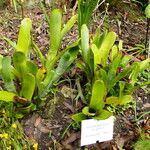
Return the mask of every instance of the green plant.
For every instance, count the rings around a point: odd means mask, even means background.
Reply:
[[[79,33],[81,30],[81,28],[83,24],[89,25],[91,18],[91,17],[93,13],[93,12],[98,4],[100,0],[78,0],[78,23]]]
[[[133,91],[140,87],[136,85],[139,73],[146,69],[149,67],[150,59],[145,60],[140,62],[132,62],[132,57],[128,55],[124,55],[121,51],[122,47],[122,43],[120,40],[119,45],[114,44],[117,36],[114,32],[108,32],[100,33],[100,30],[97,30],[97,33],[90,40],[89,32],[87,26],[83,25],[81,29],[81,49],[83,60],[84,61],[77,65],[85,72],[90,86],[88,95],[90,100],[88,107],[83,108],[82,113],[76,114],[72,116],[73,120],[80,122],[83,118],[83,116],[93,117],[98,119],[102,119],[108,117],[107,114],[111,114],[107,112],[106,116],[102,111],[108,105],[112,105],[116,107],[118,105],[124,105],[132,101],[132,95]],[[142,84],[144,85],[150,83],[149,81]],[[97,111],[100,112],[102,113],[97,113]],[[92,107],[92,112],[91,110]]]
[[[136,44],[135,46],[127,50],[127,52],[133,56],[137,57],[138,56],[142,54],[146,53],[147,49],[147,47],[146,49],[144,44]]]
[[[13,5],[15,10],[16,13],[17,11],[17,0],[12,0]]]
[[[76,59],[79,48],[78,47],[78,40],[71,44],[67,46],[64,50],[60,51],[59,51],[61,47],[61,43],[63,38],[66,34],[73,26],[76,21],[77,17],[76,15],[72,16],[69,21],[65,24],[64,28],[62,28],[62,16],[60,10],[56,9],[52,11],[49,21],[49,25],[50,31],[49,29],[50,37],[50,47],[48,51],[47,56],[43,56],[40,50],[37,46],[35,42],[33,42],[33,47],[37,55],[40,58],[42,65],[43,68],[39,70],[38,74],[37,75],[38,80],[40,81],[38,85],[39,93],[40,97],[44,97],[45,95],[49,90],[49,89],[53,84],[53,83],[57,81],[70,66],[74,61]],[[45,74],[43,78],[41,78],[41,73],[43,69],[47,71],[42,74]],[[58,62],[57,68],[55,67],[57,62]]]
[[[134,143],[133,148],[134,146],[134,150],[142,150],[144,147],[145,150],[149,150],[150,146],[150,142],[149,141],[150,139],[149,130],[144,130],[144,128],[139,127],[139,131],[138,129],[139,133],[139,137],[138,140]],[[144,114],[141,116],[138,118],[141,119],[139,118],[143,116]],[[146,124],[149,125],[149,123]],[[150,113],[149,111],[148,113]]]
[[[150,18],[150,4],[148,4],[145,9],[145,14],[147,18]]]
[[[143,112],[140,116],[137,117],[136,108],[135,111],[135,119],[137,127],[137,131],[139,135],[138,139],[137,140],[133,145],[134,149],[133,147],[134,150],[139,150],[143,149],[144,146],[144,149],[149,150],[150,146],[149,139],[150,141],[150,136],[149,131],[150,133],[149,128],[149,118],[145,119],[147,115],[148,116],[150,113],[150,111]],[[143,119],[144,117],[145,121],[143,125],[142,126],[137,123],[142,119]]]
[[[88,106],[86,106],[81,110],[83,111],[72,116],[72,119],[77,123],[78,123],[83,120],[88,118],[101,119],[105,119],[112,115],[112,113],[108,111],[103,107],[105,107],[104,98],[106,95],[106,88],[104,82],[101,80],[96,80],[93,85],[92,89],[91,98]]]
[[[4,91],[0,91],[0,100],[17,103],[18,113],[26,113],[32,111],[36,109],[36,105],[32,103],[33,99],[40,102],[42,98],[46,98],[46,96],[49,92],[54,83],[58,81],[60,77],[62,77],[63,73],[69,69],[70,65],[73,63],[77,56],[78,50],[78,41],[68,46],[60,52],[59,51],[61,44],[62,39],[71,28],[74,24],[76,20],[76,16],[73,16],[66,24],[62,29],[62,16],[60,10],[56,9],[52,11],[50,18],[50,47],[47,55],[45,57],[40,51],[35,42],[31,40],[31,36],[30,33],[32,26],[31,20],[29,18],[25,18],[22,22],[20,28],[17,44],[16,44],[6,37],[2,37],[16,49],[12,57],[10,56],[0,56],[0,74],[4,82]],[[30,57],[30,50],[32,46],[35,51],[41,62],[42,66],[40,69],[36,64]],[[56,65],[57,63],[58,61],[58,65]]]
[[[0,149],[26,149],[30,150],[31,143],[30,143],[28,139],[24,134],[23,130],[20,123],[17,120],[15,116],[14,107],[12,102],[7,103],[7,102],[0,101]]]
[[[18,5],[20,5],[22,10],[23,11],[23,4],[25,0],[9,0],[10,5],[14,8],[14,9],[17,14],[18,8],[17,9]],[[23,12],[22,12],[22,13],[23,13]]]
[[[150,144],[149,140],[140,140],[137,142],[136,143],[134,147],[134,150],[142,150],[144,147],[144,150],[149,150],[150,146]]]
[[[31,42],[30,33],[32,26],[31,20],[27,18],[22,21],[20,28],[17,44],[14,43],[8,39],[4,37],[4,39],[8,41],[16,50],[12,57],[10,56],[1,56],[0,66],[0,73],[4,82],[4,91],[0,91],[0,100],[2,100],[8,102],[12,102],[12,101],[21,103],[17,106],[22,107],[22,105],[26,106],[26,108],[27,109],[23,108],[23,112],[27,111],[34,110],[36,109],[34,104],[31,103],[32,98],[33,96],[36,84],[35,83],[35,76],[38,68],[37,67],[28,57],[29,53],[30,43]]]

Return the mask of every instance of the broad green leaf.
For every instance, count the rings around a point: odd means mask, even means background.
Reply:
[[[107,98],[106,99],[105,104],[107,104],[115,106],[119,105],[121,102],[119,98],[119,97],[112,96]]]
[[[48,70],[48,72],[43,82],[44,83],[42,83],[45,88],[43,92],[41,97],[45,96],[45,95],[49,89],[53,84],[55,82],[63,75],[74,61],[77,57],[78,51],[79,51],[78,47],[74,47],[70,49],[63,54],[60,60],[56,69],[49,72]]]
[[[140,72],[141,72],[149,67],[150,67],[150,59],[149,58],[141,62],[136,62],[132,65],[133,67],[132,71],[129,77],[130,80],[131,78],[131,82],[134,86],[134,82],[135,83]]]
[[[122,67],[126,67],[126,66],[129,62],[131,60],[131,56],[129,55],[125,55],[122,59],[120,65]]]
[[[101,113],[96,116],[92,118],[94,119],[99,120],[104,120],[110,117],[111,115],[112,117],[112,112],[110,112],[106,110],[103,110],[100,112]]]
[[[17,51],[22,52],[25,54],[26,57],[28,54],[31,42],[31,38],[30,31],[31,33],[32,24],[31,20],[28,18],[26,18],[22,20],[20,28],[19,33],[17,44]]]
[[[150,18],[150,4],[148,4],[145,10],[145,14],[147,18]]]
[[[90,112],[90,108],[89,107],[85,107],[82,109],[82,113],[87,116],[91,117],[96,115],[96,109],[95,112]]]
[[[115,71],[116,73],[117,71],[117,70],[121,62],[122,58],[122,54],[119,52],[112,62],[110,66],[111,66],[111,69]]]
[[[21,78],[20,73],[16,70],[17,69],[12,66],[12,71],[14,78],[22,79]]]
[[[120,96],[120,101],[121,99],[120,105],[126,105],[128,103],[132,102],[133,98],[131,95],[125,95],[121,97]]]
[[[118,46],[116,45],[115,44],[112,48],[110,58],[112,62],[117,55],[118,53]]]
[[[26,62],[27,68],[29,73],[34,74],[32,75],[36,76],[38,69],[38,68],[33,62],[29,61]]]
[[[120,52],[123,48],[123,40],[119,40],[118,48]]]
[[[106,31],[101,34],[100,34],[97,45],[96,45],[98,48],[99,49],[104,41],[108,33],[107,29]]]
[[[140,71],[140,66],[138,62],[137,62],[132,65],[134,66],[131,73],[131,75],[130,73],[129,79],[131,79],[131,84],[133,84],[133,86],[136,81]]]
[[[86,24],[82,25],[81,32],[81,47],[83,58],[86,64],[88,64],[90,67],[90,56],[91,58],[90,54],[89,39],[89,31],[86,25],[84,25]]]
[[[96,31],[95,35],[94,35],[92,43],[95,44],[99,49],[99,41],[101,34],[100,35],[100,30],[101,29],[97,28]]]
[[[125,82],[123,81],[119,81],[119,85],[120,89],[119,93],[119,97],[122,97],[123,96],[123,92],[125,87]]]
[[[69,32],[77,20],[77,15],[75,15],[70,18],[70,19],[65,25],[61,32],[61,39],[65,36],[67,32]]]
[[[106,86],[107,87],[108,76],[106,71],[104,69],[100,68],[100,69],[96,71],[95,75],[95,79],[98,79],[96,80],[101,79],[102,79]]]
[[[100,65],[101,57],[99,51],[99,50],[95,44],[92,44],[91,48],[94,55],[94,69],[96,72],[97,66],[99,63]]]
[[[20,96],[25,98],[30,101],[31,100],[34,93],[35,87],[35,78],[32,74],[28,73],[29,74],[25,74],[23,78],[22,84],[22,88],[20,94]]]
[[[107,35],[108,31],[107,33],[107,29],[105,32],[101,33],[99,28],[97,28],[96,33],[93,38],[93,42],[92,43],[96,45],[98,48],[98,50],[101,46],[104,40]]]
[[[59,47],[60,49],[61,35],[62,19],[62,15],[60,10],[59,9],[55,9],[51,12],[50,19],[50,48],[48,52],[48,56],[47,57],[48,61],[52,61],[55,57],[57,54]]]
[[[58,53],[56,57],[51,61],[48,61],[46,64],[46,69],[49,70],[53,70],[55,66],[58,61],[64,54],[65,53],[70,49],[76,48],[77,49],[78,48],[79,49],[78,45],[79,47],[79,40],[76,41],[70,44],[64,49]]]
[[[0,91],[0,100],[8,102],[13,102],[14,98],[14,96],[18,96],[16,94],[11,92],[5,91]]]
[[[104,106],[104,97],[106,93],[106,88],[103,81],[101,80],[96,80],[93,85],[92,89],[92,93],[89,107],[91,108],[89,109],[92,109],[96,111],[101,112]]]
[[[112,106],[122,105],[126,105],[128,103],[132,102],[133,99],[131,95],[124,95],[121,97],[117,97],[113,96],[106,98],[106,100],[105,104],[114,105]]]
[[[140,68],[140,72],[144,71],[146,69],[150,68],[150,58],[147,59],[143,61],[139,62]]]
[[[114,80],[116,76],[118,69],[119,66],[121,61],[122,56],[121,53],[117,53],[119,54],[117,55],[109,66],[109,68],[107,78],[107,88],[110,89],[110,88],[114,82]]]
[[[42,82],[43,85],[41,85],[45,88],[49,85],[53,83],[53,78],[54,78],[55,72],[54,70],[49,70],[46,75],[46,76],[43,82]],[[40,87],[40,88],[42,88]],[[42,89],[41,89],[42,90]],[[42,91],[41,92],[42,92]]]
[[[13,74],[12,73],[11,58],[10,56],[7,56],[3,58],[2,63],[2,76],[4,81],[5,87],[8,91],[12,92],[16,92],[16,91],[13,80],[14,78]]]
[[[100,49],[99,49],[101,57],[101,63],[103,66],[107,66],[106,65],[108,59],[108,55],[110,51],[110,50],[114,44],[114,43],[116,39],[116,33],[114,32],[109,32],[103,41],[103,43],[101,45]]]
[[[22,52],[15,52],[13,56],[13,62],[15,69],[19,72],[21,79],[24,75],[25,74],[26,74],[28,70],[26,63],[27,61],[25,54]]]
[[[85,115],[81,112],[82,113],[78,113],[71,116],[73,117],[71,117],[76,123],[80,123],[81,121],[86,119],[87,118],[86,115]]]
[[[122,57],[122,54],[121,53],[117,53],[119,54],[117,55],[109,66],[110,66],[108,73],[108,76],[110,73],[110,77],[112,74],[112,77],[109,78],[115,78],[113,77],[116,75],[118,67],[119,67]],[[111,79],[111,80],[112,80],[113,79]]]
[[[55,81],[63,75],[64,73],[74,61],[77,57],[78,51],[78,47],[75,47],[69,50],[65,53],[64,52],[64,56],[63,54],[58,64],[58,67],[56,69],[56,74],[54,78]]]

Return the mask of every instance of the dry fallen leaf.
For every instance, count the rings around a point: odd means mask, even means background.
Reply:
[[[40,115],[36,120],[34,124],[35,128],[36,127],[40,124],[41,124],[42,117],[41,119]]]

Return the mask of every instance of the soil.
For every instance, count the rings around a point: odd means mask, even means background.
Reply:
[[[118,108],[119,113],[115,112],[116,119],[115,124],[114,139],[111,141],[100,143],[95,144],[88,146],[80,148],[80,130],[74,130],[71,125],[71,115],[79,110],[83,107],[83,103],[80,100],[76,101],[75,100],[77,92],[75,81],[75,74],[76,68],[74,68],[67,74],[63,77],[67,79],[70,74],[72,75],[72,80],[68,80],[65,82],[59,85],[58,91],[55,97],[51,96],[47,98],[46,104],[39,110],[29,115],[24,117],[21,122],[23,126],[25,133],[29,139],[35,142],[39,142],[39,150],[46,150],[50,149],[59,150],[65,150],[69,149],[71,150],[82,149],[86,148],[90,150],[116,150],[120,148],[123,148],[127,150],[133,149],[133,145],[135,141],[139,138],[138,126],[144,130],[144,126],[149,126],[148,121],[150,117],[146,115],[138,120],[135,119],[145,112],[150,111],[150,95],[147,91],[142,89],[136,92],[134,95],[136,102],[136,106],[135,111],[133,105],[129,108],[127,110],[123,110],[123,108]],[[104,14],[102,13],[102,9],[96,11],[94,15],[93,26],[90,33],[94,32],[97,26],[100,26],[103,30],[107,28],[107,29],[115,31],[118,35],[118,39],[122,39],[124,42],[124,48],[125,50],[140,43],[141,44],[145,42],[146,28],[146,19],[144,18],[142,10],[140,6],[134,3],[129,5],[128,6],[126,2],[125,7],[120,4],[120,5],[116,7],[114,6],[108,10],[107,15],[107,20],[105,24],[103,21]],[[46,53],[49,45],[48,30],[48,26],[44,18],[44,16],[38,4],[24,10],[24,17],[30,17],[33,22],[33,35],[37,43],[42,51],[42,53]],[[10,8],[5,8],[0,10],[0,33],[6,36],[15,42],[17,38],[18,28],[22,19],[20,10],[17,14]],[[13,50],[4,40],[0,39],[0,54],[7,55],[11,55],[13,52]],[[77,26],[75,26],[69,34],[64,40],[62,48],[63,46],[64,48],[67,43],[72,41],[77,38]],[[71,9],[68,8],[64,18],[65,20],[70,17],[71,13]],[[139,59],[144,59],[140,57]],[[33,57],[34,60],[34,54]]]

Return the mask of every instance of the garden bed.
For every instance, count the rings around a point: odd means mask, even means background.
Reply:
[[[111,141],[100,143],[95,144],[81,148],[80,147],[80,129],[73,129],[71,124],[72,122],[71,115],[82,109],[84,105],[81,100],[77,98],[78,91],[77,86],[77,79],[81,77],[81,87],[84,88],[83,72],[79,70],[75,66],[61,78],[65,81],[58,85],[57,91],[55,97],[51,96],[51,95],[47,97],[46,104],[39,109],[40,110],[35,111],[28,115],[24,116],[24,118],[20,120],[26,135],[33,143],[38,143],[40,150],[52,149],[59,150],[64,149],[77,150],[75,149],[103,150],[111,149],[116,150],[119,148],[123,148],[127,150],[133,149],[133,146],[142,134],[149,134],[148,130],[150,125],[150,118],[146,113],[150,111],[150,103],[149,105],[150,98],[149,87],[138,90],[134,94],[135,104],[129,104],[127,109],[122,107],[118,108],[114,114],[116,118],[115,122],[114,131],[114,139]],[[137,3],[132,3],[127,7],[122,6],[121,10],[119,6],[117,8],[113,7],[107,11],[105,23],[103,19],[104,15],[103,10],[97,10],[94,14],[94,21],[93,21],[90,29],[91,33],[95,32],[96,27],[99,26],[103,30],[108,29],[114,31],[118,34],[118,39],[122,39],[124,42],[124,52],[128,54],[127,50],[133,47],[137,44],[145,45],[145,40],[147,24],[146,20],[143,14],[142,9]],[[32,33],[41,50],[44,55],[47,50],[49,45],[48,34],[48,26],[45,20],[45,18],[38,4],[36,4],[30,8],[26,8],[24,12],[25,17],[31,18],[33,25],[33,29]],[[0,32],[12,40],[16,42],[20,21],[22,20],[20,11],[16,14],[11,8],[6,8],[0,11]],[[8,45],[4,40],[0,39],[0,54],[7,55],[12,55],[14,50],[10,47]],[[63,47],[69,43],[77,38],[77,26],[75,26],[68,35],[64,39]],[[134,55],[136,61],[144,60],[147,56],[146,52],[143,45],[143,52],[139,55]],[[70,17],[72,10],[71,8],[67,8],[66,12],[64,13],[65,19]],[[146,114],[143,117],[139,118],[142,114]],[[32,58],[36,59],[33,53]],[[132,9],[132,12],[129,11]],[[132,55],[132,52],[129,53]],[[142,133],[139,131],[142,130]],[[137,9],[139,10],[137,13]]]

